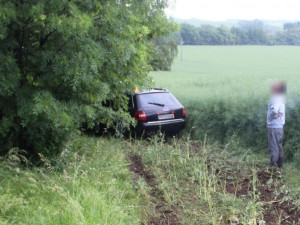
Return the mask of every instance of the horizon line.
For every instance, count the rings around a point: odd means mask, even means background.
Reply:
[[[299,19],[261,19],[257,18],[249,19],[237,19],[239,18],[231,19],[231,18],[220,20],[209,19],[205,19],[193,17],[189,18],[185,18],[170,16],[167,17],[174,19],[187,20],[197,20],[211,22],[216,22],[233,21],[256,21],[254,20],[261,21],[269,21],[273,22],[280,21],[289,21],[293,22],[300,21],[300,17]]]

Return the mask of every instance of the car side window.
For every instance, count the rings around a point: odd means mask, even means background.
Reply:
[[[133,95],[130,95],[129,98],[128,109],[131,114],[133,114],[135,106],[135,100]]]

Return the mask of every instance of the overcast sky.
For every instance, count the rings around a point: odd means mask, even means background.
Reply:
[[[185,19],[194,18],[205,20],[210,20],[217,21],[231,19],[241,19],[250,20],[254,19],[275,20],[300,20],[300,0],[171,0],[170,7],[167,11],[168,15],[173,17]]]

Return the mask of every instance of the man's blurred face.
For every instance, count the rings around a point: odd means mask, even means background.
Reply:
[[[272,90],[272,94],[279,94],[280,93],[281,85],[280,83],[275,83],[274,85],[273,83]]]
[[[271,90],[272,94],[285,94],[286,90],[286,86],[284,82],[277,82],[273,84]]]

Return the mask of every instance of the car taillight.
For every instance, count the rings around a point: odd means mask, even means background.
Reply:
[[[186,109],[184,107],[183,110],[182,116],[185,117],[187,116]]]
[[[146,112],[144,111],[139,111],[135,113],[135,118],[139,121],[146,121],[147,119]]]

